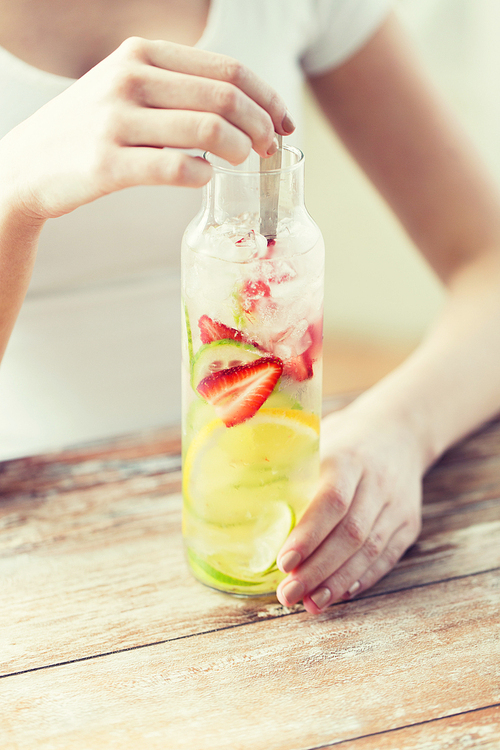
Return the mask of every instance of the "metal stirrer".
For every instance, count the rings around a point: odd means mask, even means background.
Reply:
[[[281,169],[282,153],[282,135],[275,134],[278,142],[278,150],[271,157],[265,158],[260,157],[260,233],[268,239],[275,239],[277,231],[278,217],[279,193],[279,176],[265,173],[274,170]]]

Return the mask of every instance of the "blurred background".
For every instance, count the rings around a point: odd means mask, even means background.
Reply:
[[[311,96],[306,92],[306,126],[304,147],[307,155],[306,174],[306,194],[308,209],[323,231],[327,250],[325,310],[325,395],[368,387],[398,364],[416,346],[440,308],[443,298],[442,287],[382,200],[325,123]],[[430,77],[471,138],[500,184],[500,47],[498,43],[500,24],[500,2],[496,0],[396,0],[395,7],[413,41]],[[330,175],[327,185],[324,175]]]

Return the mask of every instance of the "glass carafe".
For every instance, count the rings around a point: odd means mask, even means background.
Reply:
[[[204,206],[185,231],[182,250],[183,345],[183,533],[189,566],[197,579],[214,588],[241,595],[272,594],[283,577],[275,562],[280,548],[316,492],[319,473],[319,429],[321,410],[322,333],[324,246],[321,234],[304,205],[304,156],[299,150],[285,145],[279,152],[279,168],[262,173],[260,159],[254,152],[238,167],[206,154],[213,167],[213,178],[204,190]]]

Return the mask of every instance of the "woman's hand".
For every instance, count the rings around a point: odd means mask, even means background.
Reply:
[[[421,525],[421,488],[423,467],[415,436],[409,431],[404,431],[388,418],[355,403],[325,418],[322,425],[322,473],[320,490],[287,540],[278,557],[278,565],[283,572],[291,574],[278,586],[277,597],[284,606],[291,606],[302,599],[307,612],[317,614],[333,602],[351,597],[369,588],[389,571],[418,536]]]
[[[235,164],[243,162],[252,148],[263,157],[276,151],[275,132],[284,135],[294,130],[282,100],[271,87],[234,59],[221,55],[167,42],[131,38],[66,90],[9,133],[0,143],[0,162],[4,183],[7,175],[9,188],[8,198],[18,202],[31,220],[41,220],[62,215],[101,196],[133,185],[158,184],[198,187],[209,181],[212,167],[202,158],[189,155],[178,149],[205,149]]]

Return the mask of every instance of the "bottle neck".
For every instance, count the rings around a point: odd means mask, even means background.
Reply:
[[[283,148],[282,169],[265,172],[258,171],[259,158],[254,152],[244,164],[236,167],[221,167],[218,159],[212,162],[214,170],[212,180],[204,187],[204,208],[208,224],[236,223],[244,217],[246,222],[251,222],[259,227],[258,231],[265,234],[263,227],[268,226],[270,218],[274,226],[286,219],[294,219],[305,209],[304,200],[304,159],[299,151]],[[257,166],[253,171],[248,167]]]

